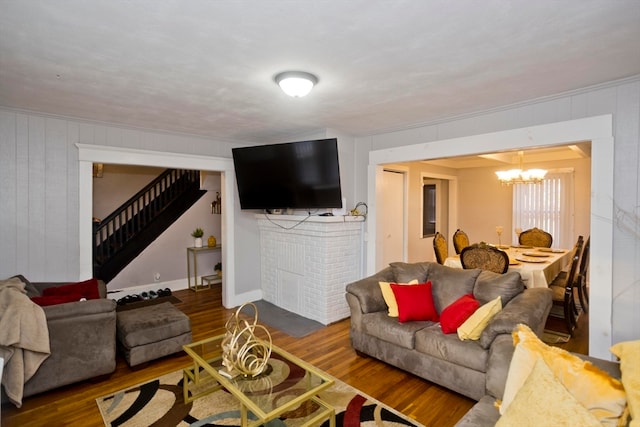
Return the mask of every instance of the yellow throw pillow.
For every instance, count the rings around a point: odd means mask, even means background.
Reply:
[[[499,295],[497,298],[483,305],[476,310],[457,330],[458,335],[461,340],[478,340],[491,319],[502,309],[501,297]]]
[[[391,282],[384,282],[380,281],[379,284],[384,300],[388,307],[388,315],[391,317],[399,317],[399,311],[396,299],[394,294],[390,286]],[[407,283],[402,285],[414,285],[418,284],[418,280],[414,279]]]
[[[551,371],[575,398],[581,404],[604,425],[616,426],[626,407],[626,399],[624,389],[621,382],[588,362],[557,347],[550,347],[543,343],[530,328],[520,323],[513,334],[515,348],[507,376],[503,398],[500,407],[500,413],[504,414],[529,375],[538,359],[542,359],[549,367]]]
[[[600,422],[583,406],[576,400],[553,374],[548,366],[542,359],[538,358],[531,371],[504,414],[500,418],[494,426],[499,427],[532,427],[549,426],[560,427],[564,426],[571,427],[577,426],[586,427],[601,427]]]
[[[629,427],[640,427],[640,340],[636,340],[617,343],[609,349],[620,361],[620,367],[622,375],[622,383],[625,389],[629,406],[629,410],[631,415],[632,420]]]

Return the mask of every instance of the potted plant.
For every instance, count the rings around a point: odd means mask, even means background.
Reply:
[[[221,262],[217,262],[219,263],[215,264],[214,269],[219,277],[223,276],[222,275],[222,264]]]
[[[195,242],[194,245],[197,249],[202,247],[202,237],[204,234],[203,229],[198,227],[190,234],[195,238]]]

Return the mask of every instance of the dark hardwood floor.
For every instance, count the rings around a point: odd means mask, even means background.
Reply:
[[[452,426],[470,409],[474,401],[374,359],[356,355],[349,342],[349,319],[345,319],[300,339],[293,338],[279,331],[270,328],[274,343],[280,347],[427,426]],[[2,427],[41,426],[103,426],[102,420],[94,399],[190,365],[190,359],[183,353],[151,362],[137,369],[130,369],[124,359],[118,356],[116,371],[107,378],[82,382],[24,399],[22,408],[18,409],[9,403],[2,406]],[[199,340],[221,332],[227,320],[236,311],[222,308],[220,286],[196,293],[188,290],[178,291],[174,293],[182,302],[175,305],[190,317],[192,324],[193,340]],[[588,315],[582,315],[574,337],[568,343],[558,345],[570,351],[588,354]]]

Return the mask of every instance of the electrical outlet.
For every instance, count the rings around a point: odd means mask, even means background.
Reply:
[[[155,272],[157,273],[154,273],[154,280],[155,282],[159,282],[160,281],[160,277],[161,277],[159,272]]]

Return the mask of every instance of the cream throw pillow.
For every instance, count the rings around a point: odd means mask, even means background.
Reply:
[[[546,346],[527,325],[520,324],[513,333],[515,349],[508,373],[502,402],[500,406],[500,413],[504,414],[529,375],[538,359],[542,359],[550,369],[553,374],[576,399],[581,404],[604,425],[613,426],[618,425],[618,419],[625,413],[626,401],[624,389],[621,382],[615,379],[589,362],[583,360],[560,348]]]
[[[583,406],[574,398],[553,374],[548,365],[539,357],[534,364],[533,368],[504,414],[494,426],[499,427],[535,427],[548,426],[559,427],[563,426],[572,427],[576,426],[587,427],[601,427],[600,422]]]
[[[384,282],[380,281],[379,284],[383,297],[388,308],[388,315],[391,317],[399,317],[399,311],[396,299],[394,294],[390,286],[391,282]],[[415,279],[405,284],[399,284],[402,285],[417,285],[419,280]]]
[[[457,330],[458,335],[461,340],[478,340],[490,321],[502,308],[501,298],[499,295],[497,298],[483,305],[476,310]]]
[[[630,423],[630,427],[640,427],[640,340],[636,340],[617,343],[609,349],[614,355],[620,359],[620,367],[622,375],[622,383],[625,389],[631,415],[632,419]]]

